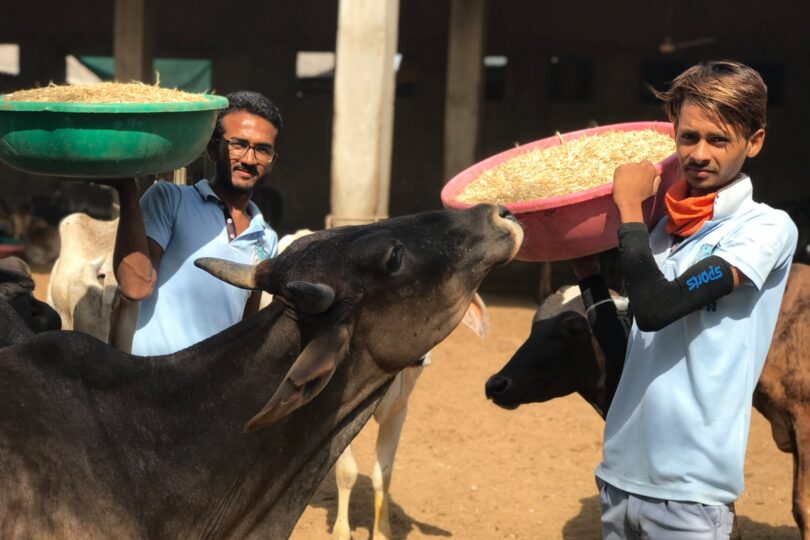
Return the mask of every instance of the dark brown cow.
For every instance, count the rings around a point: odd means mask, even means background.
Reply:
[[[512,259],[522,240],[522,231],[511,216],[494,206],[482,205],[465,212],[429,212],[368,225],[322,231],[298,240],[278,257],[253,267],[209,259],[197,263],[219,277],[242,287],[262,289],[275,295],[271,305],[210,339],[175,354],[159,357],[133,357],[79,332],[47,332],[0,351],[0,534],[0,538],[287,538],[326,472],[368,418],[398,371],[414,362],[455,329],[489,268]]]
[[[804,540],[810,540],[810,266],[803,264],[793,264],[781,305],[779,317],[765,365],[754,393],[754,405],[770,422],[774,439],[779,449],[792,454],[794,459],[793,514]]]

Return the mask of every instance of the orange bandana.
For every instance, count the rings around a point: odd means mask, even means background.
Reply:
[[[665,204],[669,221],[665,227],[669,234],[681,237],[687,237],[697,232],[705,221],[709,220],[713,216],[714,204],[717,193],[713,192],[703,196],[692,197],[688,196],[689,189],[686,180],[682,178],[670,187],[665,196]]]

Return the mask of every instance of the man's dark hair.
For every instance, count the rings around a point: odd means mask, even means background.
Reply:
[[[221,138],[224,132],[222,125],[222,118],[231,113],[243,111],[262,117],[271,123],[280,132],[282,128],[283,124],[282,118],[279,110],[276,105],[263,95],[257,92],[251,91],[236,91],[225,96],[229,102],[228,108],[219,110],[215,127],[212,137],[212,141]]]
[[[682,103],[688,100],[695,104],[711,117],[726,124],[744,138],[748,138],[766,125],[767,88],[759,73],[746,65],[732,61],[714,61],[695,65],[676,77],[669,89],[664,92],[652,91],[663,102],[665,111],[671,122],[677,123]]]

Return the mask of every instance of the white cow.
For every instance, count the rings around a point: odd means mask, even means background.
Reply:
[[[83,213],[75,213],[65,217],[60,223],[61,250],[51,272],[48,289],[47,301],[60,315],[63,329],[78,331],[89,334],[125,352],[130,352],[137,316],[138,303],[126,300],[120,293],[113,269],[113,255],[118,219],[108,221],[98,220]]]
[[[375,494],[374,501],[374,522],[372,538],[376,540],[390,540],[391,532],[388,508],[390,496],[389,491],[394,460],[401,432],[407,412],[408,399],[425,365],[430,364],[430,352],[418,364],[400,371],[373,413],[379,425],[375,451],[375,463],[372,475],[372,482]],[[351,538],[351,529],[348,516],[350,495],[358,474],[358,468],[349,444],[335,464],[338,493],[338,505],[337,516],[333,531],[333,540],[347,540]],[[483,337],[488,330],[488,318],[485,305],[480,296],[476,293],[470,306],[465,314],[462,322],[474,331],[479,337]]]

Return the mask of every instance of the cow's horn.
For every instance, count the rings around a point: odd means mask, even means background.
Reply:
[[[287,290],[289,295],[294,301],[298,308],[308,314],[319,314],[325,312],[333,303],[335,296],[335,291],[330,286],[320,283],[315,283],[303,281],[292,281],[287,284]]]
[[[196,266],[208,272],[214,276],[232,285],[245,289],[257,289],[255,281],[255,266],[251,265],[241,264],[215,258],[200,258],[193,261]]]

